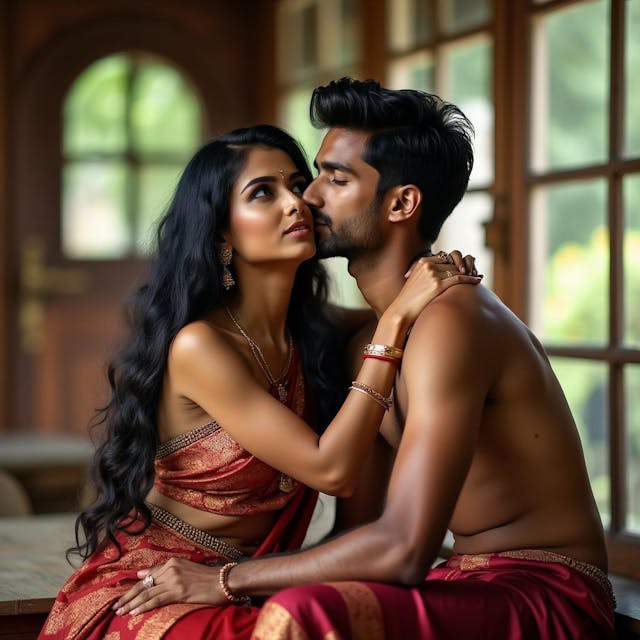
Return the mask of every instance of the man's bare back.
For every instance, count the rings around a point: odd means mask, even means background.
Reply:
[[[472,460],[449,524],[455,539],[454,551],[465,554],[488,553],[520,549],[547,549],[597,566],[606,571],[607,565],[601,524],[590,489],[577,430],[561,389],[540,343],[527,327],[490,291],[481,287],[455,287],[438,298],[424,313],[415,330],[428,331],[429,316],[438,305],[445,314],[468,316],[474,326],[475,358],[482,363],[481,374],[487,389]],[[390,416],[382,430],[389,443],[397,448],[401,429],[410,410],[407,388],[407,368],[403,367],[397,376],[395,414]],[[472,385],[481,382],[464,377],[459,384]]]

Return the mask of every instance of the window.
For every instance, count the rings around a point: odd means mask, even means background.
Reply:
[[[444,224],[434,250],[460,248],[476,257],[486,286],[492,286],[492,251],[485,245],[484,226],[493,216],[493,199],[492,195],[494,158],[493,145],[494,114],[492,90],[492,65],[493,47],[490,29],[491,5],[486,1],[427,2],[423,0],[387,0],[387,12],[389,17],[387,37],[387,74],[389,87],[398,88],[413,88],[435,93],[460,107],[473,123],[475,130],[475,162],[467,194]]]
[[[460,106],[476,127],[476,163],[467,194],[444,226],[438,242],[444,248],[459,247],[477,256],[486,281],[542,339],[571,406],[584,447],[590,478],[608,536],[611,571],[636,575],[640,570],[640,304],[640,127],[640,0],[523,0],[519,2],[483,0],[369,0],[356,6],[355,23],[361,34],[383,34],[379,37],[355,38],[357,55],[341,66],[323,64],[324,51],[334,34],[317,31],[315,65],[298,64],[297,76],[280,76],[279,104],[291,106],[283,124],[298,132],[308,125],[308,96],[313,86],[348,72],[359,77],[361,69],[389,86],[424,89]],[[319,13],[325,2],[282,0],[279,6],[295,12],[302,6],[316,5]],[[317,132],[300,134],[312,150],[317,143]],[[295,67],[295,55],[279,59]]]
[[[167,205],[184,164],[201,140],[202,117],[200,104],[193,90],[180,72],[157,58],[145,54],[121,53],[98,60],[83,71],[73,83],[64,101],[63,135],[61,247],[66,257],[71,259],[108,260],[144,255],[153,249],[152,227]]]
[[[531,8],[527,17],[530,36],[530,127],[528,199],[529,253],[529,323],[544,342],[575,417],[584,448],[593,489],[604,524],[609,532],[613,571],[633,571],[622,558],[638,544],[640,532],[640,311],[640,150],[640,85],[636,74],[640,64],[640,3],[636,0],[587,0],[579,2],[557,2]]]
[[[316,86],[345,75],[357,75],[361,52],[358,26],[360,3],[356,0],[282,0],[277,7],[278,50],[277,107],[279,124],[292,134],[302,145],[308,159],[312,161],[319,147],[323,133],[312,126],[309,119],[309,107],[312,90]],[[331,275],[333,300],[347,306],[362,306],[363,302],[355,283],[346,270],[346,261],[342,258],[333,258],[325,262]]]

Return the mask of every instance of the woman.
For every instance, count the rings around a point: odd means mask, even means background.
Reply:
[[[351,493],[359,464],[374,439],[384,413],[407,331],[424,306],[444,289],[458,282],[478,283],[479,278],[453,274],[449,265],[421,258],[395,302],[381,318],[362,367],[346,398],[339,370],[341,345],[325,313],[326,277],[316,259],[312,215],[301,196],[312,177],[299,148],[289,135],[274,127],[264,125],[232,132],[200,148],[186,168],[159,229],[157,257],[150,279],[137,293],[132,316],[132,334],[126,347],[108,370],[113,396],[101,415],[107,431],[94,459],[93,473],[98,491],[97,502],[79,516],[76,532],[81,528],[86,540],[74,549],[87,559],[61,590],[40,638],[248,637],[258,611],[250,607],[205,608],[203,604],[174,604],[139,615],[119,617],[112,604],[137,581],[136,570],[178,558],[220,566],[244,557],[296,548],[302,542],[318,490],[337,496]],[[229,592],[230,604],[241,603]]]

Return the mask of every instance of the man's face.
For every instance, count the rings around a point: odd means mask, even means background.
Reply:
[[[318,177],[304,190],[303,199],[311,206],[315,221],[317,253],[319,257],[343,256],[350,259],[366,252],[380,248],[383,241],[383,235],[376,192],[379,174],[374,168],[362,159],[367,139],[367,133],[346,129],[336,128],[329,130],[324,138],[314,163],[318,171]]]

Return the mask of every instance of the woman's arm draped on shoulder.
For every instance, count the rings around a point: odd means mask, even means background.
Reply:
[[[287,586],[321,581],[366,580],[412,584],[420,583],[437,554],[471,461],[487,389],[483,372],[487,359],[479,346],[473,323],[467,318],[459,318],[456,308],[423,315],[412,332],[403,366],[403,378],[408,379],[409,409],[403,436],[393,469],[384,512],[380,518],[312,549],[297,553],[247,561],[233,568],[228,577],[229,587],[234,594],[267,595]],[[479,383],[468,384],[469,378]]]
[[[172,381],[177,392],[197,404],[224,427],[241,446],[268,464],[318,490],[335,495],[350,495],[353,491],[360,462],[376,436],[384,412],[384,408],[365,394],[352,391],[334,419],[320,437],[299,418],[265,391],[252,376],[245,362],[218,332],[205,322],[196,322],[182,330],[173,343],[170,354]],[[428,303],[440,293],[457,282],[478,280],[467,276],[442,279],[440,271],[424,261],[411,275],[396,298],[381,317],[372,339],[376,343],[402,347],[408,329]],[[386,396],[390,393],[396,369],[392,363],[367,358],[361,366],[357,380]]]

